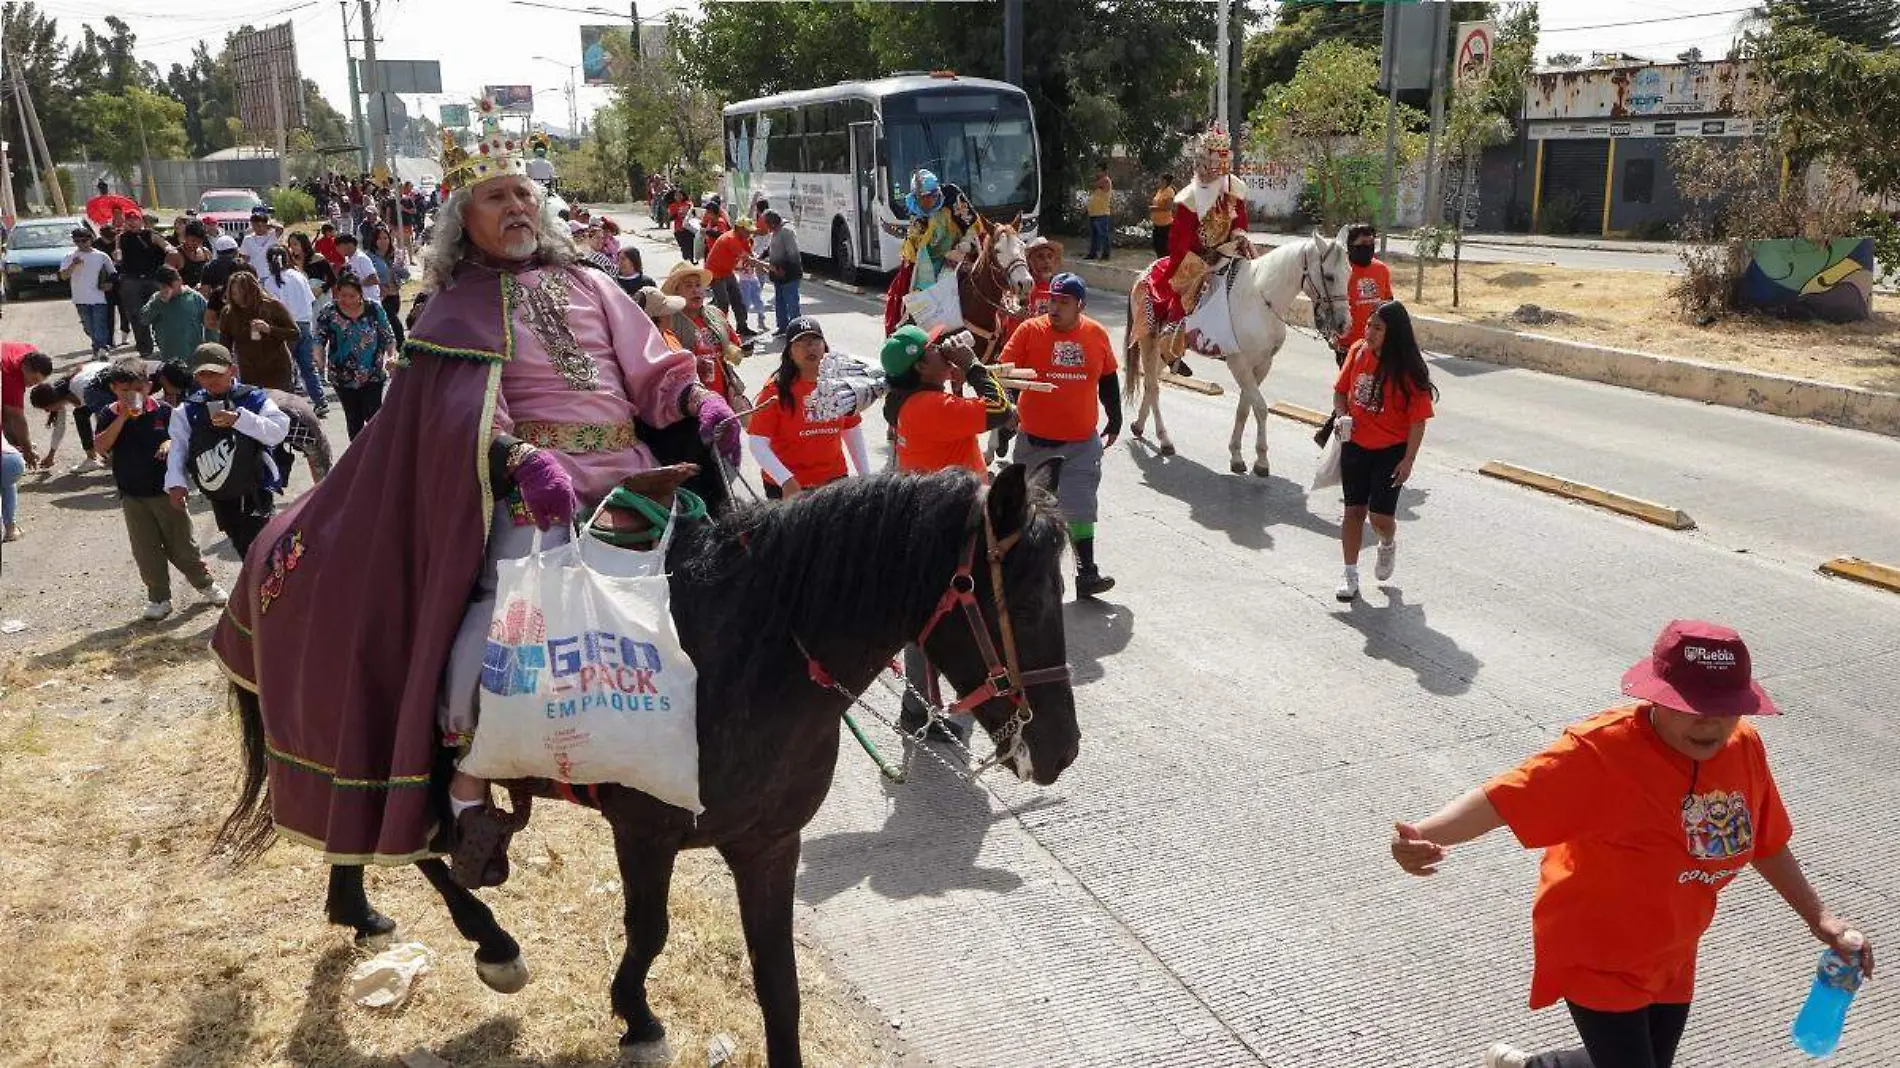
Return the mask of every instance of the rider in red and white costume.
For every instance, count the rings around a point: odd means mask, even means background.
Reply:
[[[1218,123],[1196,140],[1194,178],[1175,198],[1173,221],[1169,237],[1169,256],[1156,262],[1150,272],[1150,291],[1154,298],[1157,326],[1166,327],[1180,322],[1187,314],[1186,302],[1174,286],[1176,276],[1190,256],[1198,258],[1210,271],[1233,256],[1251,259],[1257,253],[1246,237],[1247,223],[1246,187],[1231,171],[1231,139]]]

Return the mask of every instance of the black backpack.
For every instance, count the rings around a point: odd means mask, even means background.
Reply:
[[[234,428],[222,428],[210,425],[207,417],[203,424],[193,422],[186,469],[201,493],[212,501],[237,501],[256,493],[265,484],[264,445]],[[246,387],[241,387],[230,395],[233,404],[248,394]]]

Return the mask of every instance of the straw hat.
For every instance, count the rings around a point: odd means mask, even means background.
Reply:
[[[642,287],[635,296],[635,300],[646,314],[657,322],[663,317],[683,312],[686,307],[686,300],[677,296],[669,295],[654,287]]]
[[[710,286],[713,277],[710,271],[702,267],[683,261],[673,267],[659,287],[661,292],[669,296],[677,296],[679,285],[688,278],[696,277],[702,287]]]

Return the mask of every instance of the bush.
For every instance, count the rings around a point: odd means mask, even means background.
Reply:
[[[313,197],[301,190],[281,188],[271,188],[266,195],[274,218],[277,222],[287,225],[312,220],[316,215],[316,205]]]
[[[1538,217],[1535,222],[1535,232],[1547,235],[1575,235],[1583,232],[1585,224],[1585,204],[1581,195],[1570,191],[1559,191],[1544,197],[1539,206]]]

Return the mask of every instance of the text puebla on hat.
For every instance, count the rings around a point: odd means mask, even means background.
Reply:
[[[1672,620],[1656,639],[1650,656],[1627,670],[1620,683],[1623,694],[1679,712],[1708,716],[1779,715],[1780,711],[1762,687],[1752,679],[1752,661],[1748,648],[1736,631],[1721,625],[1695,620]]]

